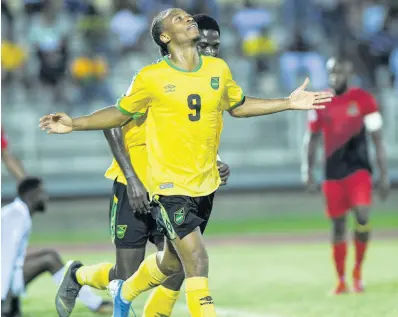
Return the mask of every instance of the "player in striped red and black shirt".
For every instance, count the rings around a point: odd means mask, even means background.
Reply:
[[[361,268],[369,238],[369,214],[372,198],[372,171],[367,148],[367,136],[370,135],[375,147],[380,179],[380,198],[386,199],[389,189],[389,182],[387,173],[386,156],[381,134],[382,120],[376,101],[371,94],[362,89],[348,86],[351,64],[344,60],[330,59],[327,64],[329,75],[329,84],[336,94],[331,103],[325,110],[321,111],[314,110],[309,112],[309,127],[310,133],[305,142],[305,155],[302,167],[303,180],[307,183],[309,189],[314,188],[313,168],[315,163],[316,149],[320,139],[323,134],[326,165],[325,170],[325,180],[323,184],[323,191],[326,202],[326,212],[332,221],[333,229],[333,252],[334,262],[339,280],[335,294],[346,293],[348,289],[345,279],[345,260],[347,251],[346,234],[346,216],[349,211],[353,211],[356,219],[355,236],[355,264],[353,272],[354,292],[360,292],[364,291],[361,274]]]

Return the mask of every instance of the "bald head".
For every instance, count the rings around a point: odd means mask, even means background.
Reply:
[[[336,91],[337,94],[343,93],[347,89],[349,78],[351,74],[352,70],[352,66],[351,62],[345,59],[337,58],[333,57],[327,61],[326,66],[328,72],[328,76],[329,86]]]

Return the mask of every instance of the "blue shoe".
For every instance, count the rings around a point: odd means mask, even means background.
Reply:
[[[127,303],[121,299],[121,291],[124,281],[120,280],[114,280],[109,283],[108,288],[109,294],[112,296],[113,300],[113,317],[127,317],[129,316],[129,312],[131,305],[131,303]],[[135,317],[135,314],[133,310],[134,315]]]

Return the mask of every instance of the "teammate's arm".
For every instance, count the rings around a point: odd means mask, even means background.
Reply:
[[[230,169],[228,164],[224,163],[219,155],[217,153],[217,165],[221,181],[221,185],[226,185],[229,177],[230,175]]]
[[[4,163],[11,174],[15,177],[17,181],[19,181],[24,178],[26,174],[19,160],[9,152],[9,150],[5,148],[1,150],[1,158]]]
[[[324,104],[331,101],[332,93],[328,92],[311,92],[305,91],[305,89],[309,83],[309,79],[307,77],[303,84],[294,91],[288,98],[276,99],[265,99],[250,97],[246,97],[239,106],[232,107],[229,111],[230,114],[235,117],[246,117],[261,116],[288,110],[302,110],[321,109],[325,108]]]
[[[104,134],[107,140],[112,153],[123,172],[125,177],[127,181],[127,191],[129,203],[132,208],[134,212],[147,213],[149,210],[149,204],[146,190],[142,183],[135,172],[131,162],[131,160],[125,149],[122,130],[120,127],[104,130]]]
[[[379,112],[376,111],[371,113],[364,116],[364,120],[365,126],[367,130],[370,134],[376,151],[376,160],[379,171],[380,178],[379,183],[380,196],[383,200],[388,197],[390,187],[390,183],[388,178],[387,165],[387,159],[386,152],[382,136],[382,118]]]

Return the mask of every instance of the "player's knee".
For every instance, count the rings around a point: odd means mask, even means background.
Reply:
[[[183,267],[181,263],[181,262],[177,256],[174,256],[166,255],[164,251],[160,251],[157,255],[158,262],[160,265],[162,271],[165,275],[169,276],[177,274],[183,271]]]
[[[333,219],[333,238],[334,242],[339,242],[345,240],[346,228],[346,226],[345,217],[343,217],[339,218]]]
[[[114,275],[114,279],[118,279],[125,280],[127,279],[136,272],[144,259],[145,255],[145,247],[139,248],[130,248],[126,249],[118,248],[116,250],[116,262],[113,274]]]
[[[43,254],[44,260],[44,262],[48,270],[53,274],[60,270],[63,266],[63,264],[60,256],[58,252],[54,250],[51,249],[43,251],[44,255]]]
[[[369,208],[365,207],[357,207],[355,211],[355,215],[356,221],[358,225],[363,226],[367,225],[369,221]]]

